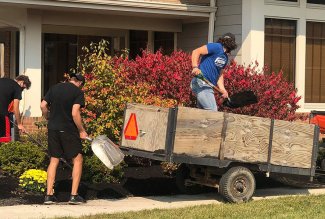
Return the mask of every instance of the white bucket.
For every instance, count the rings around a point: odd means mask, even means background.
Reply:
[[[118,146],[113,143],[109,138],[104,135],[101,135],[97,137],[92,141],[91,146],[92,150],[97,157],[104,163],[104,165],[110,169],[112,169],[117,165],[124,159],[124,155],[122,151],[118,148]]]

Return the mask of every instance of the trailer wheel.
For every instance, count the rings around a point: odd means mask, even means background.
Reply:
[[[186,185],[186,180],[189,179],[190,179],[190,170],[188,166],[184,164],[181,164],[178,168],[175,175],[176,185],[178,189],[181,193],[188,194],[195,194],[200,193],[201,189],[202,190],[201,186],[197,185]]]
[[[225,200],[234,203],[239,203],[249,201],[252,197],[255,191],[256,184],[254,176],[250,170],[244,167],[238,166],[237,167],[233,167],[230,169],[224,174],[222,176],[219,183],[219,192],[223,197]]]

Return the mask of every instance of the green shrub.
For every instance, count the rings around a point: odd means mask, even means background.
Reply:
[[[121,164],[117,166],[112,170],[108,169],[95,155],[91,156],[85,156],[84,158],[83,171],[82,177],[85,181],[93,183],[105,183],[103,182],[110,183],[116,183],[120,182],[124,175],[123,169],[125,166],[125,164]]]
[[[41,193],[45,192],[47,176],[47,172],[43,170],[34,169],[30,169],[26,171],[19,177],[19,186],[23,189],[27,191],[32,191]]]
[[[41,149],[46,150],[47,150],[48,146],[48,134],[47,129],[41,129],[36,132],[31,133],[27,135],[26,134],[22,134],[20,137],[20,141],[24,143],[29,143],[27,142],[34,144],[40,144]]]
[[[11,142],[4,144],[0,145],[0,167],[6,174],[11,175],[19,176],[25,171],[29,169],[45,169],[47,164],[47,157],[45,152],[38,146],[29,142],[23,142]]]

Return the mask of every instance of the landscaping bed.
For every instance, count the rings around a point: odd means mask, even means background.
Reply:
[[[97,199],[115,199],[124,198],[130,196],[144,196],[167,195],[179,194],[172,177],[165,176],[162,171],[160,165],[152,165],[154,166],[140,167],[128,167],[125,171],[125,178],[122,183],[107,183],[91,184],[82,182],[79,189],[79,193],[88,200]],[[18,179],[14,177],[6,176],[0,171],[0,206],[5,206],[25,204],[42,204],[44,196],[41,194],[30,192],[26,192],[20,189],[18,185]],[[64,202],[68,201],[71,187],[71,180],[67,179],[60,179],[55,186],[55,192],[59,201]]]
[[[132,166],[125,169],[125,178],[122,183],[107,183],[91,184],[82,182],[80,186],[79,193],[88,200],[99,199],[118,199],[133,196],[164,196],[180,194],[176,186],[174,178],[164,175],[160,165],[155,164],[151,166]],[[18,188],[18,179],[13,177],[5,176],[0,172],[0,206],[5,206],[25,204],[42,204],[44,196],[41,194],[26,192]],[[72,180],[60,179],[55,188],[55,192],[57,197],[60,202],[68,202]],[[257,188],[276,187],[282,186],[283,185],[270,179],[267,179],[260,175],[256,175]],[[217,189],[207,188],[201,192],[217,192]],[[62,171],[59,175],[65,171],[59,170]]]

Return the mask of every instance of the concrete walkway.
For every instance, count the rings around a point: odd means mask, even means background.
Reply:
[[[162,196],[152,197],[131,197],[123,199],[99,200],[89,200],[86,204],[75,206],[68,205],[67,203],[62,203],[55,205],[48,206],[44,205],[24,205],[0,207],[0,219],[11,219],[20,218],[24,219],[29,218],[49,218],[69,216],[77,217],[85,215],[91,215],[105,213],[111,213],[131,211],[136,211],[148,209],[154,209],[158,208],[163,209],[177,208],[196,205],[213,204],[222,204],[221,197],[216,193],[208,193],[210,194],[190,195]],[[284,188],[273,188],[269,189],[263,189],[257,190],[253,200],[257,200],[269,198],[274,198],[292,195],[305,195],[312,194],[314,195],[325,194],[325,188],[321,189],[306,189]]]

